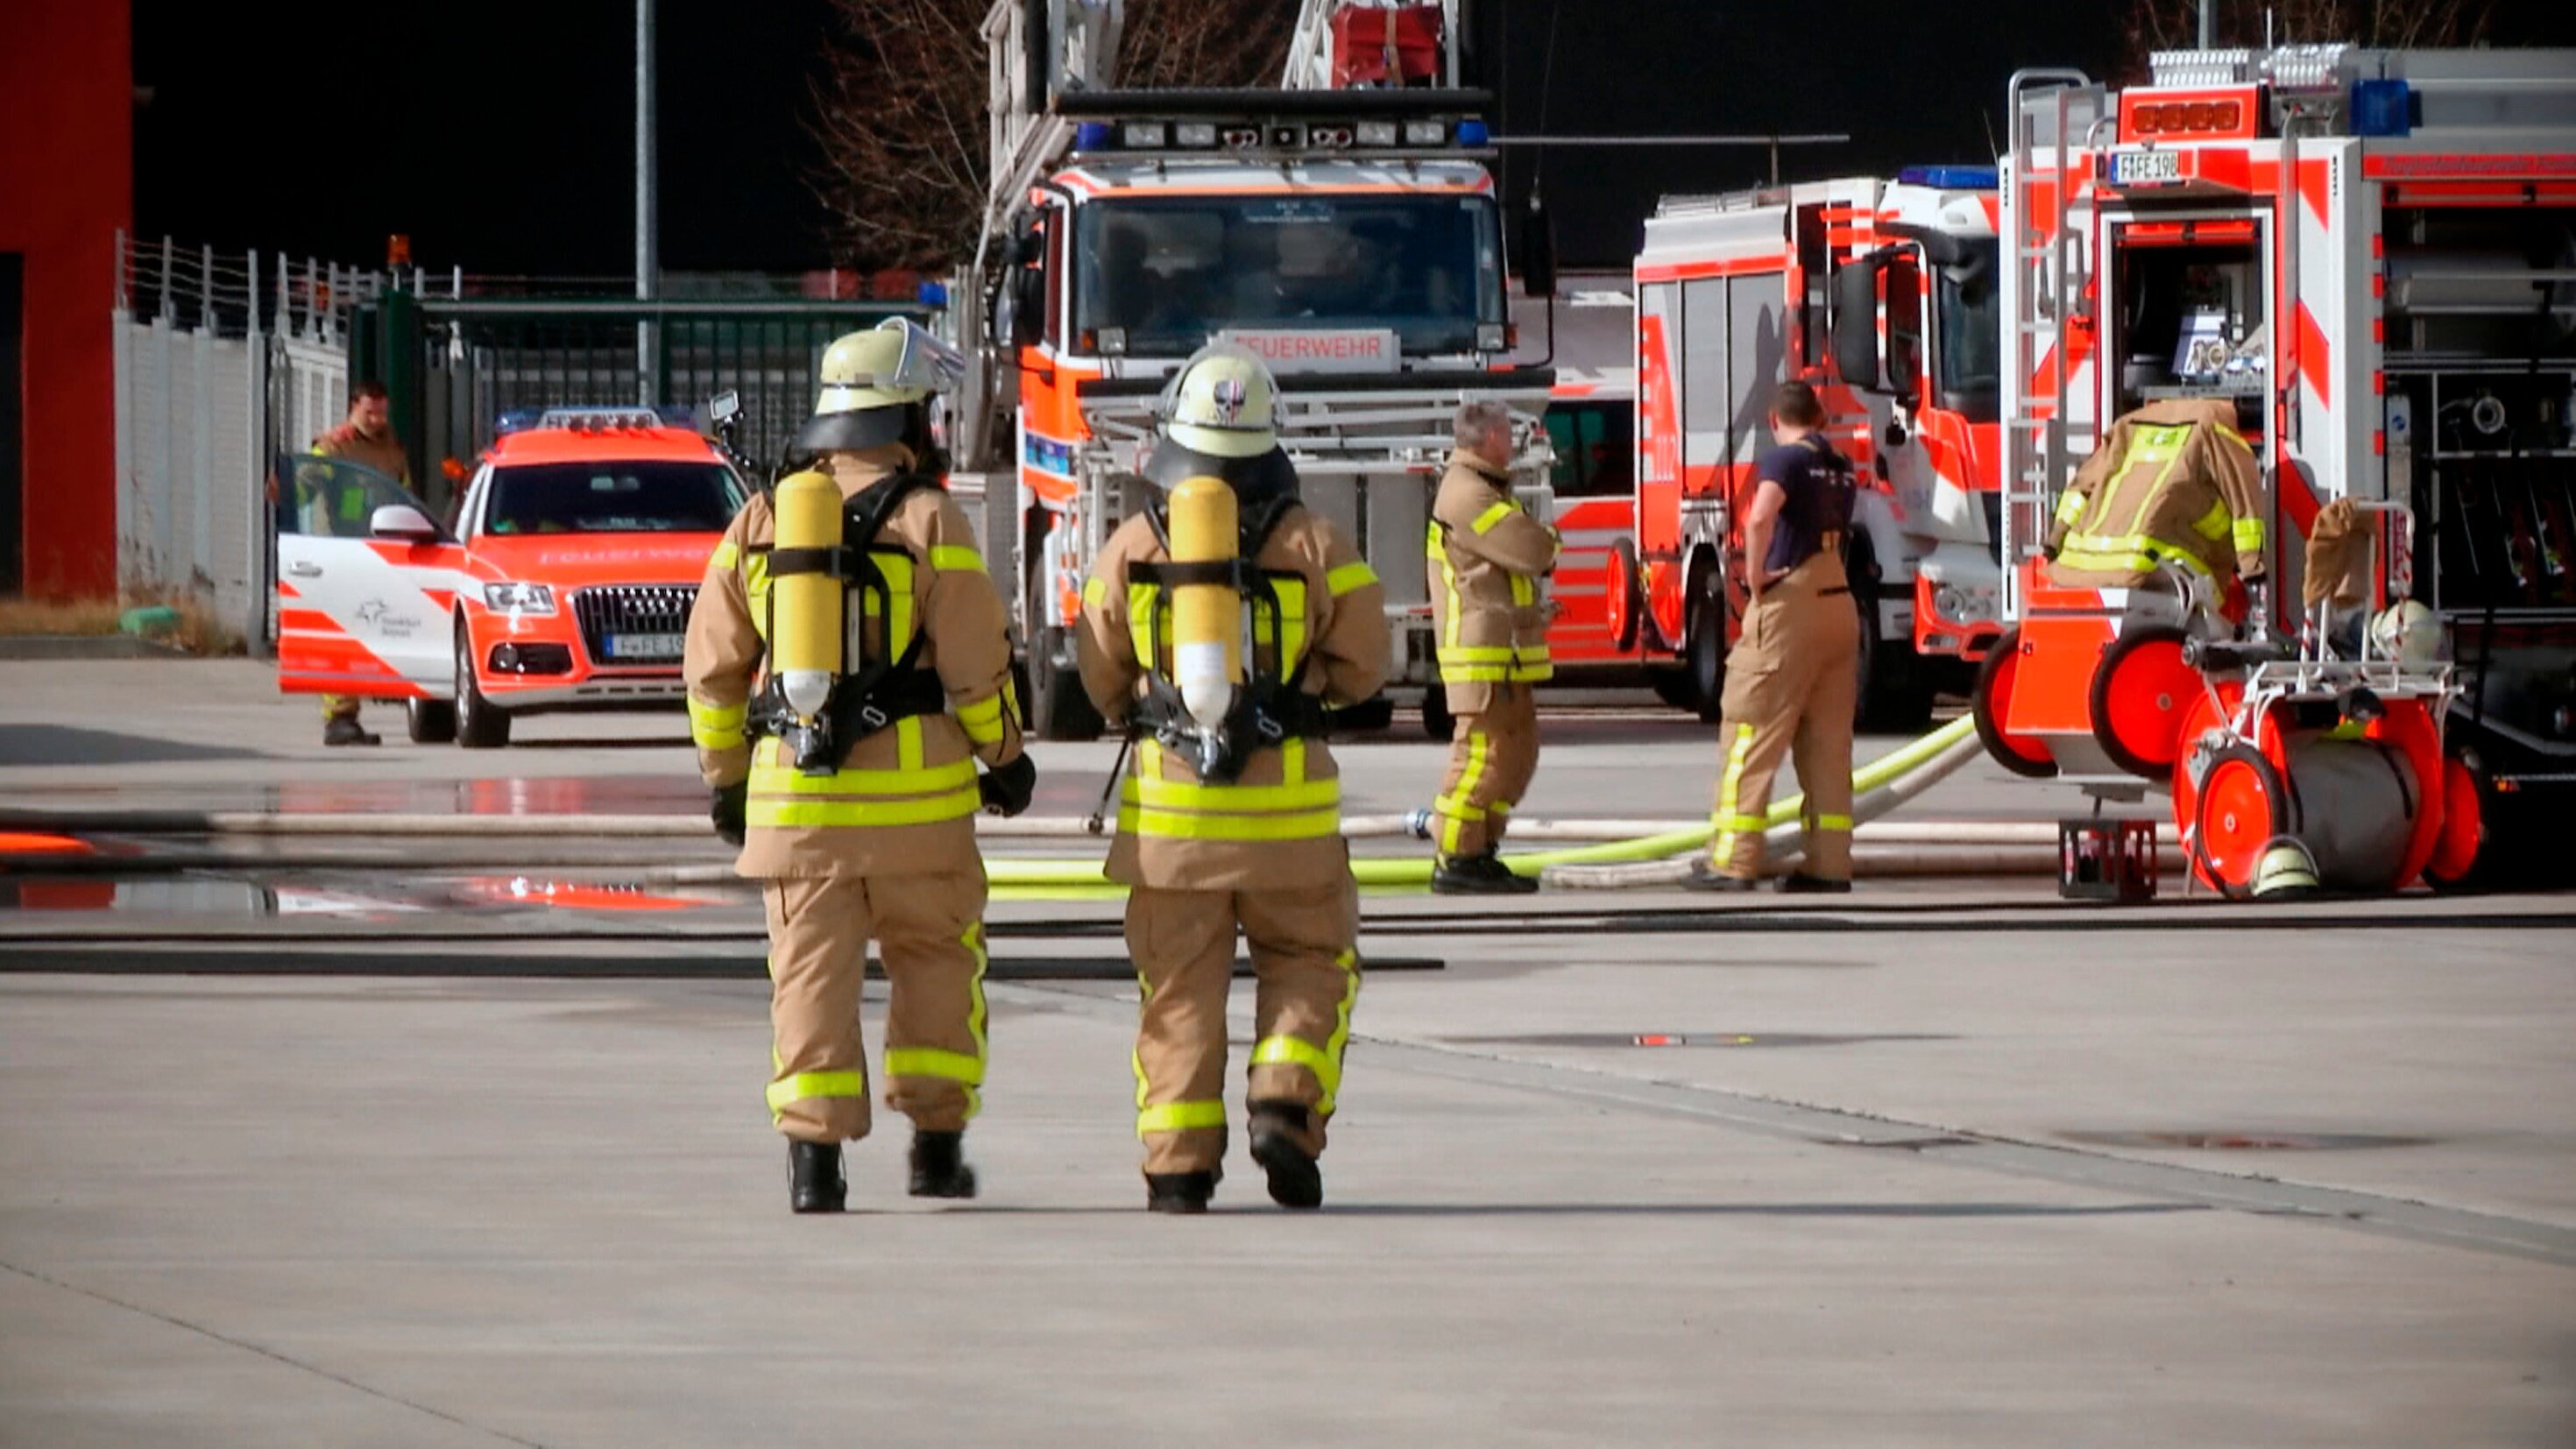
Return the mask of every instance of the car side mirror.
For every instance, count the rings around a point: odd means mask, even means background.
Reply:
[[[1831,284],[1833,307],[1830,342],[1836,372],[1846,385],[1872,392],[1887,391],[1880,351],[1877,287],[1881,263],[1873,258],[1848,262],[1833,273]]]
[[[1013,345],[1019,347],[1036,346],[1045,334],[1047,285],[1044,272],[1034,267],[1025,267],[1014,271],[1012,279],[1010,334]]]
[[[370,532],[373,537],[404,541],[417,544],[437,541],[442,536],[439,527],[417,508],[407,504],[394,504],[376,508],[370,518]]]

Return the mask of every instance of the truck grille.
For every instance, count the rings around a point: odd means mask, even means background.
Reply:
[[[680,645],[697,589],[696,585],[618,585],[575,590],[571,600],[587,654],[595,665],[661,667],[678,665],[682,654]]]

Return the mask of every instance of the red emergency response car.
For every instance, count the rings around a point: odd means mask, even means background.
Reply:
[[[488,748],[506,745],[515,716],[548,711],[669,705],[682,699],[680,663],[687,616],[711,552],[749,489],[708,438],[649,409],[554,409],[532,419],[509,419],[467,486],[453,530],[438,527],[419,500],[374,472],[333,458],[280,459],[281,479],[294,482],[281,508],[278,560],[280,689],[405,700],[412,740]]]

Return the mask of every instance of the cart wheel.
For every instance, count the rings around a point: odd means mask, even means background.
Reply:
[[[2017,625],[1998,638],[1981,663],[1970,695],[1971,715],[1975,729],[1990,758],[2010,772],[2027,778],[2044,779],[2058,775],[2058,765],[2042,745],[2008,733],[2002,723],[2016,679],[2023,642]]]
[[[2133,774],[2160,781],[2169,777],[2180,754],[2183,714],[2206,690],[2201,673],[2183,659],[2184,632],[2172,626],[2153,626],[2132,631],[2113,644],[2097,667],[2087,700],[2094,738],[2113,762]]]
[[[1607,613],[1606,624],[1613,638],[1613,646],[1623,654],[1635,648],[1642,632],[1647,611],[1636,550],[1631,540],[1621,538],[1614,543],[1608,558],[1605,605]]]
[[[2435,891],[2450,892],[2474,889],[2486,839],[2482,792],[2476,772],[2458,756],[2446,756],[2442,773],[2442,820],[2432,854],[2423,868],[2422,876]]]
[[[2218,750],[2199,786],[2191,839],[2194,873],[2232,900],[2249,899],[2265,847],[2276,837],[2289,833],[2285,791],[2279,772],[2257,749],[2240,742]]]

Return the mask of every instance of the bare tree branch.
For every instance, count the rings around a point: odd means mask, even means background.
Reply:
[[[986,196],[988,70],[980,29],[992,0],[832,0],[833,26],[807,124],[822,153],[806,179],[827,212],[828,238],[837,262],[864,270],[891,268],[945,269],[972,253]],[[1271,0],[1130,0],[1119,84],[1138,87],[1247,85],[1267,82],[1282,68],[1294,7]]]

